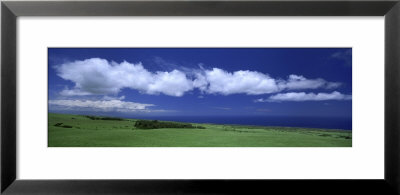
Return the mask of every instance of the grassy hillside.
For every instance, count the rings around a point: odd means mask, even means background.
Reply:
[[[104,120],[100,119],[94,120],[88,116],[75,115],[57,114],[49,113],[48,126],[48,146],[51,147],[352,147],[352,131],[330,130],[300,128],[278,127],[259,127],[253,126],[231,125],[197,124],[193,123],[191,125],[205,127],[203,128],[172,128],[150,129],[143,129],[135,128],[135,119],[118,119],[108,118]]]

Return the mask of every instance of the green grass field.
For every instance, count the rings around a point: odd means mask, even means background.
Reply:
[[[200,125],[206,129],[165,128],[161,129],[136,129],[134,126],[136,119],[126,119],[121,121],[109,120],[93,120],[85,116],[49,113],[48,117],[48,146],[51,147],[352,147],[352,131],[315,129],[307,128],[271,127],[247,126],[239,125],[191,124]]]

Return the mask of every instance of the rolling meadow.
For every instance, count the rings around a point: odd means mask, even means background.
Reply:
[[[59,114],[49,113],[48,124],[48,146],[51,147],[352,147],[352,131],[285,127],[272,127],[232,125],[184,123],[171,123],[179,124],[179,128],[151,127],[146,127],[135,125],[140,120],[105,117],[98,117],[78,115]],[[168,124],[170,123],[158,122],[158,124]]]

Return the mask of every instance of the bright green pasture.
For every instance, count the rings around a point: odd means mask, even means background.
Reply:
[[[51,147],[352,147],[352,135],[351,131],[332,130],[297,128],[275,127],[262,127],[250,126],[228,125],[199,124],[207,129],[151,129],[143,130],[134,128],[135,119],[127,119],[123,121],[101,120],[92,120],[84,116],[76,115],[57,114],[49,113],[48,128],[48,146]],[[72,126],[72,128],[66,128],[59,126],[53,126],[58,123],[65,125]]]

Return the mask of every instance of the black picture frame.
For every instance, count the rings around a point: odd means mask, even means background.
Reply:
[[[1,8],[1,174],[1,193],[6,194],[259,194],[299,194],[303,193],[312,194],[400,194],[400,136],[399,132],[400,127],[400,97],[400,5],[399,0],[342,0],[338,1],[324,0],[297,0],[225,1],[221,0],[211,1],[188,1],[183,0],[161,1],[105,1],[1,1]],[[17,27],[16,22],[18,16],[385,16],[385,141],[385,175],[383,180],[24,180],[16,179],[16,113],[17,84],[16,72],[17,68],[16,53],[17,46],[16,41]]]

